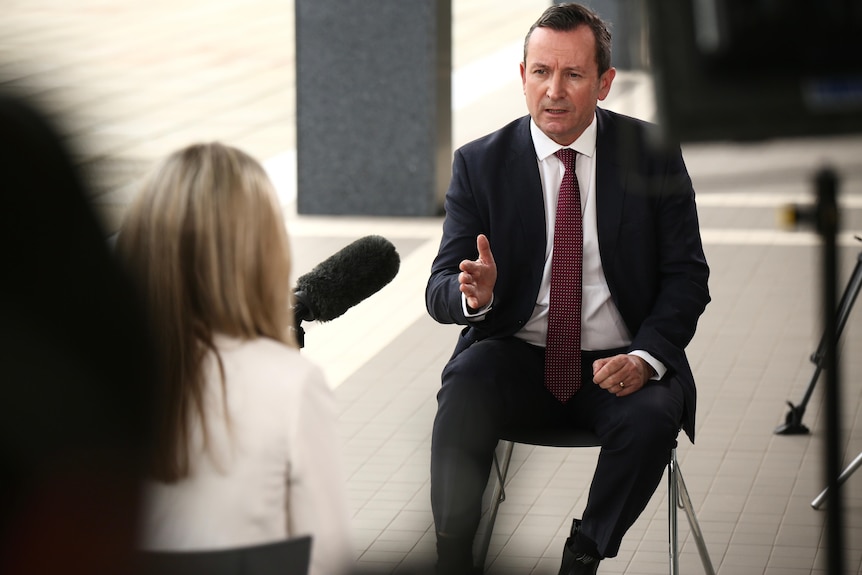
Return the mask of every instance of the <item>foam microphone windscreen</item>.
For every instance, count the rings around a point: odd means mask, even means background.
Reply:
[[[325,322],[340,316],[350,308],[377,292],[390,282],[396,275],[400,266],[400,258],[393,244],[381,236],[369,235],[355,241],[320,263],[308,273],[298,278],[295,293],[298,305],[307,308],[308,314],[303,313],[297,314],[300,319],[314,319]]]

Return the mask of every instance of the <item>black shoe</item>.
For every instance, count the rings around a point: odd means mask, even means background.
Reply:
[[[483,575],[483,568],[474,566],[461,568],[454,568],[443,567],[439,562],[435,564],[435,575]]]
[[[575,540],[580,528],[580,520],[574,518],[570,534],[564,546],[562,562],[559,575],[595,575],[597,571],[600,559],[581,551],[576,550],[575,545]]]
[[[472,545],[472,539],[466,538],[459,538],[437,535],[437,562],[435,566],[435,575],[482,575],[482,568],[473,566]]]
[[[439,564],[435,564],[435,574],[438,575],[483,575],[483,570],[479,567],[473,567],[468,570],[452,571],[440,566]]]

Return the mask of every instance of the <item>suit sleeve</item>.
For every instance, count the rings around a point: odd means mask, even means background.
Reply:
[[[462,153],[458,151],[454,155],[452,179],[446,195],[445,206],[446,215],[443,226],[443,233],[440,248],[432,266],[431,274],[426,289],[426,307],[432,318],[441,323],[466,325],[468,321],[464,313],[458,279],[461,261],[478,257],[476,238],[481,233],[488,233],[488,227],[483,223],[478,210],[465,161]]]
[[[656,269],[653,270],[655,295],[644,320],[634,335],[632,349],[645,349],[670,366],[684,360],[683,350],[693,338],[698,320],[710,299],[707,284],[709,271],[704,254],[701,240],[693,186],[684,164],[679,148],[667,155],[663,167],[652,176],[656,187],[649,191],[653,198],[654,241],[650,242],[655,252]]]

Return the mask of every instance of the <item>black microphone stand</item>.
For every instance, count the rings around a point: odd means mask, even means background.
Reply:
[[[802,405],[795,408],[791,403],[791,412],[785,425],[776,429],[775,434],[796,434],[807,433],[808,429],[799,421],[821,370],[825,372],[825,407],[826,427],[824,467],[827,490],[830,494],[831,502],[827,510],[826,529],[828,548],[828,574],[833,575],[844,574],[843,519],[843,506],[839,480],[840,464],[840,391],[837,354],[837,340],[859,288],[852,279],[842,299],[840,314],[835,314],[838,269],[836,242],[839,215],[836,200],[838,179],[833,170],[826,168],[819,171],[816,177],[817,203],[813,212],[797,208],[794,215],[800,220],[814,224],[822,240],[822,310],[824,326],[823,336],[817,351],[812,357],[817,369]],[[860,273],[858,264],[853,278]]]
[[[304,328],[301,325],[301,320],[297,318],[293,327],[292,327],[297,344],[300,349],[304,348],[305,334]]]
[[[294,318],[294,324],[292,328],[299,348],[303,349],[305,340],[305,331],[302,326],[302,321],[312,321],[316,319],[316,314],[306,302],[305,295],[301,290],[293,293],[295,301],[293,306]]]
[[[817,175],[818,200],[816,217],[818,230],[823,240],[823,300],[824,331],[828,334],[824,360],[826,375],[826,407],[827,427],[825,457],[826,479],[832,500],[827,511],[827,535],[829,554],[828,561],[829,573],[837,575],[844,574],[842,502],[840,484],[837,480],[840,472],[840,391],[837,354],[837,329],[835,315],[838,267],[837,262],[836,235],[838,227],[837,192],[837,178],[833,170],[823,169]]]
[[[302,321],[309,319],[309,312],[306,306],[300,302],[298,302],[293,306],[294,318],[294,324],[292,327],[297,344],[300,349],[304,348],[305,338],[305,331],[302,325]]]

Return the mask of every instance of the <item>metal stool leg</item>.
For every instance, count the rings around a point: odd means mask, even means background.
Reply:
[[[669,544],[669,555],[670,571],[671,575],[679,575],[679,559],[678,522],[677,503],[679,499],[679,484],[676,478],[677,474],[676,449],[673,449],[670,462],[668,464],[668,522]]]
[[[489,509],[478,530],[476,540],[474,544],[474,566],[484,569],[486,559],[499,505],[506,499],[505,492],[505,483],[514,446],[513,442],[501,440],[500,445],[503,449],[502,458],[498,458],[495,451],[494,458],[494,468],[497,480],[494,485],[491,496]]]
[[[677,531],[677,518],[676,509],[677,505],[686,512],[687,518],[700,555],[704,570],[707,575],[715,575],[715,571],[711,561],[705,541],[677,460],[676,449],[673,449],[669,466],[669,475],[674,476],[670,480],[674,485],[673,491],[675,496],[669,504],[674,508],[672,515],[672,521],[674,534],[673,539],[674,545],[678,545]],[[678,547],[674,547],[672,551],[673,555],[671,570],[673,575],[678,575]],[[676,565],[674,572],[674,560]]]

